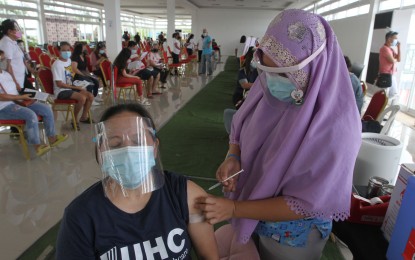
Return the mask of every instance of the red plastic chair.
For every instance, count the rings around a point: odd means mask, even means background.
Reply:
[[[73,126],[74,124],[74,129],[77,129],[77,124],[74,112],[74,108],[77,101],[73,99],[55,99],[53,104],[52,105],[52,109],[55,111],[59,111],[66,112],[66,116],[65,120],[67,121],[69,116],[69,114],[71,114],[72,120]],[[51,70],[48,68],[41,68],[38,72],[38,81],[42,90],[47,93],[51,95],[54,95],[53,84],[53,76]],[[89,113],[89,118],[91,118],[90,114],[90,110]]]
[[[20,144],[21,142],[24,157],[28,160],[30,159],[30,153],[28,147],[27,142],[24,136],[24,134],[25,120],[4,120],[0,119],[0,127],[14,127],[18,130],[19,140]]]
[[[47,45],[47,49],[49,53],[50,56],[54,56],[54,52],[53,47],[52,45]]]
[[[114,88],[114,94],[117,98],[117,102],[118,102],[122,94],[124,103],[126,103],[126,92],[127,90],[135,92],[134,93],[134,97],[136,97],[136,86],[133,84],[121,84],[117,83],[118,71],[118,69],[115,65],[113,70],[114,76],[114,83],[115,81]],[[103,75],[106,82],[108,82],[108,86],[111,86],[111,62],[107,60],[103,60],[100,64],[101,71]],[[117,96],[116,89],[119,88],[120,90],[118,96],[118,98]]]
[[[29,53],[30,58],[36,62],[36,64],[41,64],[39,57],[39,56],[34,50],[30,50]]]
[[[384,110],[388,102],[388,98],[384,89],[375,93],[372,98],[362,118],[364,120],[377,120],[379,116]]]
[[[34,51],[36,49],[32,46],[29,46],[29,51]]]
[[[39,57],[40,63],[41,65],[50,69],[52,64],[52,58],[49,54],[45,53],[42,53]]]
[[[60,57],[60,51],[58,47],[56,46],[54,46],[53,49],[53,56],[58,57]]]
[[[177,68],[181,70],[182,66],[182,64],[180,63],[177,64],[169,63],[169,59],[167,55],[167,52],[163,51],[162,51],[164,62],[167,66],[170,73],[173,68]]]
[[[38,47],[37,46],[34,50],[37,54],[38,56],[43,53],[42,49]]]
[[[89,55],[86,55],[84,56],[87,64],[87,68],[90,73],[93,71],[90,57]]]

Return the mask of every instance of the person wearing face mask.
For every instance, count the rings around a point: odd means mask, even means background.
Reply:
[[[386,74],[390,74],[392,79],[392,83],[391,87],[387,88],[388,97],[392,105],[399,104],[399,92],[397,80],[395,75],[397,71],[397,63],[401,61],[400,44],[398,40],[398,32],[393,31],[389,31],[385,36],[385,41],[384,45],[380,48],[379,55],[379,74],[383,73]]]
[[[206,65],[207,67],[207,72],[209,76],[213,73],[212,64],[212,56],[213,52],[212,47],[212,39],[208,34],[207,30],[203,28],[203,36],[204,36],[202,48],[202,52],[201,63],[199,66],[199,75],[201,74],[205,75],[206,73]]]
[[[79,122],[90,124],[90,119],[88,115],[94,98],[93,94],[82,87],[73,85],[73,76],[72,63],[70,58],[72,54],[70,50],[70,44],[67,42],[61,42],[59,47],[60,53],[60,57],[53,64],[51,69],[53,74],[54,92],[55,98],[60,99],[73,99],[77,101],[75,105],[74,114],[75,118],[78,122],[77,123],[75,130],[75,124],[71,123],[75,131],[76,130],[80,130]],[[82,113],[78,121],[78,117],[78,115],[82,109]]]
[[[138,53],[136,52],[139,51],[137,43],[133,41],[128,42],[128,47],[131,51],[131,54],[130,58],[127,62],[127,67],[130,74],[140,77],[140,79],[147,81],[146,88],[147,94],[147,98],[152,98],[153,94],[154,95],[162,94],[155,89],[159,86],[158,85],[160,77],[158,72],[154,70],[152,66],[148,63],[148,52]]]
[[[159,52],[159,45],[155,43],[152,46],[152,47],[151,51],[148,56],[148,60],[147,60],[149,64],[155,71],[159,76],[161,84],[161,88],[165,88],[164,84],[168,83],[167,82],[166,80],[168,75],[168,72],[164,63],[163,65],[163,60],[160,55]]]
[[[55,129],[53,112],[49,106],[42,103],[36,102],[26,107],[20,106],[12,101],[29,100],[31,99],[29,94],[19,95],[16,88],[14,81],[9,73],[0,68],[0,119],[5,120],[25,120],[25,132],[27,135],[27,142],[35,148],[36,155],[40,156],[50,151],[52,147],[56,146],[67,139],[69,135],[57,135]],[[49,144],[42,144],[40,138],[38,117],[41,115],[47,138],[48,137]],[[0,61],[5,59],[5,53],[0,49]]]
[[[99,88],[99,82],[95,75],[91,75],[91,74],[88,70],[87,61],[85,56],[89,54],[86,49],[85,44],[81,43],[75,44],[74,50],[71,56],[72,67],[72,71],[74,74],[73,78],[75,82],[75,80],[88,82],[89,84],[85,89],[94,95],[94,100],[93,105],[101,105],[97,102],[101,102],[104,100],[97,96]]]
[[[103,81],[104,87],[107,87],[106,84],[104,77],[100,68],[100,64],[103,60],[107,60],[109,59],[106,53],[106,46],[104,42],[98,42],[93,52],[91,53],[90,58],[92,69],[93,74],[101,78],[102,83]]]
[[[6,19],[1,23],[0,28],[0,49],[4,50],[6,61],[4,65],[3,63],[2,69],[7,71],[12,77],[16,85],[17,90],[19,91],[23,88],[26,71],[24,61],[24,54],[17,44],[17,40],[22,38],[22,33],[20,28],[16,21],[11,19]]]
[[[229,220],[232,225],[226,225],[217,231],[219,250],[229,256],[233,254],[232,248],[246,244],[252,239],[257,242],[260,259],[287,260],[319,259],[332,228],[332,221],[346,220],[350,214],[352,182],[354,166],[361,143],[361,121],[358,113],[349,75],[340,46],[328,22],[318,15],[303,10],[289,9],[281,12],[269,24],[254,56],[259,75],[243,105],[233,117],[228,152],[215,177],[222,183],[226,198],[211,196],[200,199],[198,206],[211,224]],[[223,180],[242,169],[243,173],[226,181]],[[224,240],[225,234],[231,234],[236,240]]]
[[[154,123],[148,111],[138,104],[123,104],[108,108],[103,114],[99,122],[95,127],[95,155],[101,171],[102,179],[94,184],[76,198],[66,207],[58,235],[55,259],[191,259],[191,250],[195,251],[198,259],[218,260],[218,252],[214,235],[213,226],[205,222],[201,211],[194,207],[197,198],[208,195],[200,186],[180,175],[163,169],[160,158],[159,142]]]
[[[228,134],[230,133],[230,129],[233,116],[243,103],[248,95],[248,93],[257,78],[258,74],[256,67],[256,63],[253,60],[254,48],[250,47],[245,56],[245,59],[243,65],[240,69],[238,73],[237,85],[234,92],[232,97],[232,101],[235,107],[234,109],[225,109],[224,114],[224,122],[225,128]]]
[[[173,39],[173,46],[171,54],[173,60],[173,64],[179,64],[179,58],[181,46],[180,39],[180,35],[178,32],[176,32],[172,34]],[[177,77],[178,73],[177,68],[175,68],[175,74]]]

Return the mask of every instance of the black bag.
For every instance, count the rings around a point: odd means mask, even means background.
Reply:
[[[376,86],[378,86],[380,88],[386,88],[391,87],[392,83],[392,75],[390,74],[382,73],[380,74],[379,74],[376,82]]]
[[[380,133],[382,129],[382,126],[378,121],[374,120],[361,120],[362,124],[362,132],[369,132],[376,133]]]

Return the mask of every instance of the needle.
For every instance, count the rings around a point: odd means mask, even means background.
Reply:
[[[242,168],[241,170],[230,176],[224,180],[210,187],[208,190],[211,190],[221,185],[222,183],[227,181],[239,174],[243,172],[244,171]]]

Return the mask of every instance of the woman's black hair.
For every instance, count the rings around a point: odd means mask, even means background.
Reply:
[[[242,35],[240,39],[240,43],[245,43],[246,41],[246,36],[244,35]]]
[[[121,75],[123,70],[127,67],[127,62],[131,55],[131,50],[128,48],[123,48],[114,61],[113,65],[117,66],[118,70],[118,74]]]
[[[189,43],[191,39],[195,38],[194,37],[194,34],[190,34],[186,42]]]
[[[132,47],[137,46],[137,42],[133,41],[129,41],[128,44],[128,48]]]
[[[132,103],[128,103],[130,104],[121,104],[110,107],[109,108],[105,110],[100,119],[99,122],[102,122],[107,120],[115,116],[124,112],[129,112],[134,113],[141,117],[148,118],[150,122],[150,127],[152,127],[155,131],[155,125],[153,120],[149,112],[142,106],[138,104]]]
[[[71,60],[77,57],[79,57],[83,54],[82,50],[83,48],[83,44],[81,43],[79,43],[75,45],[73,52],[71,56]]]
[[[7,19],[3,21],[0,26],[0,39],[3,38],[4,35],[7,35],[8,31],[11,30],[20,29],[20,28],[15,20],[11,19]]]
[[[254,51],[253,47],[250,47],[245,55],[245,58],[243,66],[245,70],[245,72],[247,75],[248,77],[251,72],[250,65],[250,64],[253,58]]]

